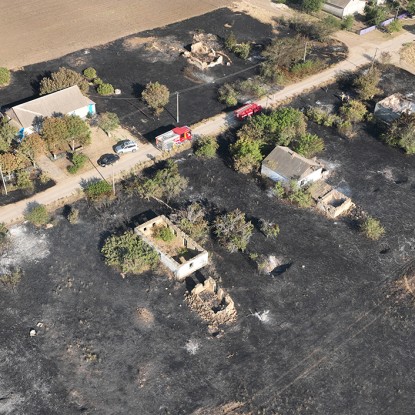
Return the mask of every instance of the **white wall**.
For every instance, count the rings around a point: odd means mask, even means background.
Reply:
[[[364,7],[365,9],[366,2],[361,0],[353,0],[345,7],[343,15],[344,16],[352,15],[358,13],[362,14],[364,11]]]
[[[274,171],[263,164],[261,166],[261,174],[268,177],[274,181],[279,181],[284,183],[288,183],[289,181],[288,179],[280,175]]]
[[[332,5],[325,3],[323,3],[322,10],[335,16],[342,18],[343,16],[344,11],[342,8],[336,7]]]
[[[85,106],[85,107],[80,108],[68,114],[69,115],[76,115],[82,118],[86,118],[89,112],[90,112],[90,108],[89,106]],[[93,111],[92,113],[95,114],[95,104],[92,105]]]
[[[321,168],[317,170],[312,172],[312,173],[302,180],[301,183],[301,185],[305,185],[316,181],[322,178],[322,168]],[[299,183],[300,185],[300,182],[298,182]]]

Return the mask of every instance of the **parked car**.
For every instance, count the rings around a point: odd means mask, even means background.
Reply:
[[[136,152],[138,148],[138,147],[137,143],[131,140],[126,140],[119,142],[115,147],[115,151],[117,154],[121,154],[129,152]]]
[[[111,165],[117,162],[120,158],[118,155],[114,154],[105,154],[100,157],[97,162],[101,167],[105,167],[109,165]]]

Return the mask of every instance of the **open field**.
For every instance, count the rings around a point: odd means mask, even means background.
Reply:
[[[229,0],[155,0],[142,0],[138,1],[130,0],[91,0],[87,2],[79,0],[68,1],[62,0],[12,0],[3,5],[3,12],[0,17],[0,39],[2,39],[2,49],[0,57],[0,66],[15,68],[55,58],[80,49],[97,46],[136,32],[162,26],[206,13],[217,8],[232,4]]]
[[[58,211],[56,227],[43,231],[24,224],[12,229],[12,246],[0,259],[0,268],[21,267],[24,273],[21,283],[14,291],[0,285],[3,312],[0,318],[0,412],[7,414],[126,414],[217,415],[221,405],[244,407],[228,414],[264,415],[389,414],[411,415],[415,402],[415,358],[413,353],[415,313],[412,299],[395,296],[393,286],[403,266],[415,256],[415,159],[381,143],[371,129],[361,129],[354,141],[339,137],[333,128],[309,125],[325,140],[326,148],[321,157],[332,170],[331,183],[352,197],[355,203],[380,220],[386,230],[385,236],[376,242],[365,239],[349,219],[329,220],[312,210],[295,208],[269,196],[261,178],[234,173],[228,166],[225,137],[220,142],[219,158],[201,161],[188,152],[175,158],[181,174],[189,179],[189,187],[179,198],[170,202],[175,207],[197,200],[202,201],[210,214],[240,208],[257,227],[259,218],[279,223],[281,232],[277,240],[267,239],[256,229],[245,253],[228,253],[211,238],[202,246],[209,251],[221,285],[235,301],[239,319],[218,337],[209,335],[206,325],[187,307],[183,297],[187,285],[174,282],[162,271],[124,278],[104,264],[98,249],[109,234],[143,221],[150,211],[169,215],[169,210],[161,204],[122,193],[120,184],[116,202],[98,209],[79,200],[81,222],[71,226]],[[340,86],[336,84],[299,96],[293,105],[337,105]],[[260,275],[249,257],[250,252],[276,256],[290,266],[282,274]],[[384,74],[385,94],[401,87],[410,88],[413,84],[412,75],[390,67]],[[29,337],[30,328],[37,328],[37,336]]]

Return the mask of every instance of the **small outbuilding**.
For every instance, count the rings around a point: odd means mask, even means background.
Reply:
[[[347,16],[352,15],[359,13],[363,13],[367,1],[357,0],[326,0],[323,4],[322,9],[328,13],[329,13],[340,18],[343,18]]]
[[[67,115],[76,115],[83,118],[96,113],[95,103],[87,97],[83,95],[78,86],[74,86],[52,93],[13,107],[6,111],[6,115],[10,118],[10,123],[19,129],[19,136],[22,137],[36,131],[38,125],[43,118],[47,117]]]
[[[396,119],[400,117],[401,114],[406,113],[410,114],[415,112],[415,102],[413,94],[404,95],[400,93],[396,93],[389,96],[378,102],[375,106],[374,113],[375,117],[387,123],[391,123]]]
[[[261,174],[270,178],[275,181],[279,181],[287,185],[291,180],[295,180],[300,187],[309,183],[314,182],[322,178],[323,170],[323,165],[315,160],[310,160],[300,155],[287,147],[281,146],[277,146],[263,161],[261,167]]]

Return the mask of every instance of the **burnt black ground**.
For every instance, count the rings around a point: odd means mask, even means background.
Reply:
[[[258,72],[259,54],[262,47],[268,44],[272,35],[272,26],[260,22],[245,14],[235,13],[225,8],[207,14],[161,28],[148,31],[124,38],[94,49],[82,50],[51,61],[28,66],[19,71],[14,72],[12,83],[0,91],[0,107],[8,107],[37,96],[39,80],[43,77],[63,66],[80,72],[90,66],[96,68],[99,77],[122,90],[122,95],[111,97],[101,97],[91,87],[90,96],[97,104],[97,112],[111,111],[117,113],[123,124],[151,140],[159,133],[169,130],[171,126],[176,124],[176,91],[180,91],[180,125],[191,124],[214,115],[224,110],[225,106],[217,101],[217,90],[223,82],[232,82],[239,78],[248,78]],[[256,43],[250,60],[244,61],[231,54],[233,64],[229,66],[217,66],[203,73],[204,83],[196,83],[185,76],[183,71],[187,65],[186,59],[177,53],[173,59],[157,60],[157,53],[150,54],[141,49],[130,50],[122,45],[125,39],[140,37],[170,38],[177,41],[180,46],[185,47],[191,44],[194,31],[201,31],[214,34],[224,40],[232,30],[239,41],[251,41]],[[138,98],[148,81],[158,81],[167,85],[171,93],[170,102],[158,120],[148,109]],[[319,57],[332,63],[345,58],[345,46],[336,45],[308,50],[311,58]],[[283,32],[280,36],[289,36]],[[231,29],[224,26],[231,24]]]
[[[176,158],[182,174],[189,178],[189,187],[175,204],[202,199],[219,211],[240,208],[253,220],[261,218],[276,221],[282,229],[277,241],[268,240],[256,230],[248,247],[248,251],[281,257],[293,265],[280,276],[260,276],[246,253],[229,254],[210,239],[206,244],[223,286],[234,297],[239,319],[218,339],[209,335],[205,324],[187,308],[183,300],[185,285],[168,280],[162,272],[123,279],[103,263],[98,250],[107,234],[144,212],[168,213],[159,205],[132,197],[123,197],[100,213],[80,201],[81,223],[72,226],[62,217],[55,228],[46,231],[32,230],[40,236],[45,233],[51,254],[40,262],[23,264],[24,277],[14,293],[1,288],[1,390],[6,399],[0,402],[14,414],[189,414],[197,408],[241,400],[256,414],[412,414],[414,403],[414,310],[410,301],[399,300],[393,293],[393,283],[404,264],[415,256],[415,161],[398,150],[387,147],[365,131],[352,141],[340,138],[329,128],[312,126],[325,139],[326,149],[321,156],[335,169],[330,180],[350,195],[355,203],[380,220],[386,229],[386,236],[377,242],[367,240],[345,219],[332,221],[313,211],[285,205],[268,196],[260,179],[234,173],[220,157],[207,162],[185,153]],[[313,91],[293,104],[319,101],[323,104],[335,103],[338,87]],[[154,316],[154,323],[146,325],[136,320],[136,307],[146,307]],[[404,72],[390,69],[388,76],[408,86],[414,81]],[[29,331],[40,320],[46,325],[35,338],[29,337]],[[194,356],[185,350],[188,340],[195,340],[200,346]],[[260,321],[253,313],[269,310],[269,321]],[[98,354],[98,362],[88,362],[83,358],[89,351]]]

